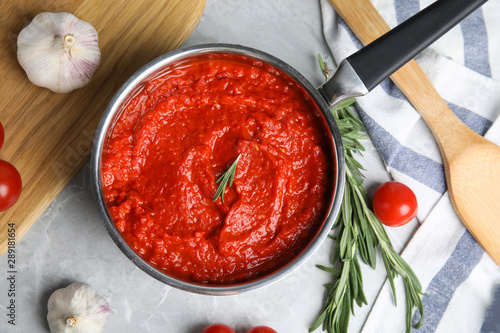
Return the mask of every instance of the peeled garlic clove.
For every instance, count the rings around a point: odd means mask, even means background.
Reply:
[[[77,282],[65,288],[56,290],[50,297],[48,301],[48,313],[47,318],[51,333],[100,333],[102,332],[108,316],[111,311],[106,300],[102,297],[89,285],[85,283]]]
[[[18,46],[17,58],[21,66],[25,71],[30,81],[36,85],[47,88],[57,93],[65,93],[84,86],[90,81],[93,74],[100,62],[101,56],[98,44],[98,36],[96,30],[88,23],[79,19],[73,15],[65,12],[57,13],[44,12],[37,15],[30,24],[19,33],[17,42]]]

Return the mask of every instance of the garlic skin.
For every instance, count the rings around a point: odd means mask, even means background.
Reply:
[[[68,287],[56,290],[50,297],[48,301],[48,313],[47,318],[51,333],[101,333],[106,322],[107,318],[111,311],[106,300],[98,294],[90,285],[81,282],[77,282],[69,285]]]
[[[101,59],[101,55],[98,45],[98,34],[91,24],[81,20],[69,13],[64,12],[56,13],[44,12],[35,16],[32,22],[19,33],[17,41],[18,50],[17,57],[21,66],[25,71],[30,81],[36,85],[47,88],[57,93],[66,93],[84,86],[89,82]]]

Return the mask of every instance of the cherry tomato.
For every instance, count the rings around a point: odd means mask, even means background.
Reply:
[[[4,211],[11,207],[18,199],[20,195],[22,187],[22,182],[20,174],[14,166],[8,162],[0,159],[0,212]]]
[[[214,324],[213,324],[206,327],[200,332],[202,333],[235,333],[235,331],[230,327],[226,325],[218,323]]]
[[[392,227],[402,226],[412,220],[416,215],[418,209],[418,205],[416,197],[413,191],[407,186],[401,183],[394,181],[390,181],[381,185],[376,191],[373,198],[373,209],[376,216],[383,224]]]
[[[2,125],[0,121],[0,149],[2,148],[4,141],[4,130]]]
[[[247,331],[246,333],[276,333],[278,332],[269,327],[265,326],[256,326]]]

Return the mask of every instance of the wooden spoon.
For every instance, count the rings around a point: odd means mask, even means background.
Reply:
[[[442,157],[450,198],[458,215],[472,235],[498,265],[500,262],[500,147],[487,140],[470,129],[459,120],[440,96],[422,70],[415,61],[411,60],[390,77],[419,112],[431,130],[438,144]],[[390,28],[374,7],[369,0],[329,0],[335,9],[365,46],[387,32]]]

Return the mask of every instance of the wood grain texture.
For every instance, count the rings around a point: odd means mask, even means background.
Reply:
[[[8,210],[0,214],[0,255],[7,251],[7,225],[14,222],[16,226],[16,241],[20,240],[77,171],[89,159],[94,133],[101,116],[112,96],[131,74],[151,60],[180,46],[188,37],[197,24],[204,10],[205,0],[166,0],[162,1],[150,0],[129,1],[125,0],[106,1],[90,0],[73,0],[41,1],[0,1],[0,84],[0,120],[5,130],[5,142],[0,154],[0,158],[8,161],[18,167],[23,181],[23,190],[19,201]],[[89,85],[67,94],[58,94],[31,84],[17,61],[17,35],[39,12],[69,12],[93,25],[98,33],[102,60]]]
[[[465,225],[474,237],[496,262],[500,264],[500,191],[500,147],[483,138],[470,129],[459,120],[441,97],[425,74],[416,62],[412,60],[392,75],[391,79],[398,87],[422,116],[431,130],[438,144],[442,156],[448,188],[451,200],[457,213]],[[365,46],[391,29],[369,0],[329,0],[337,12]]]

